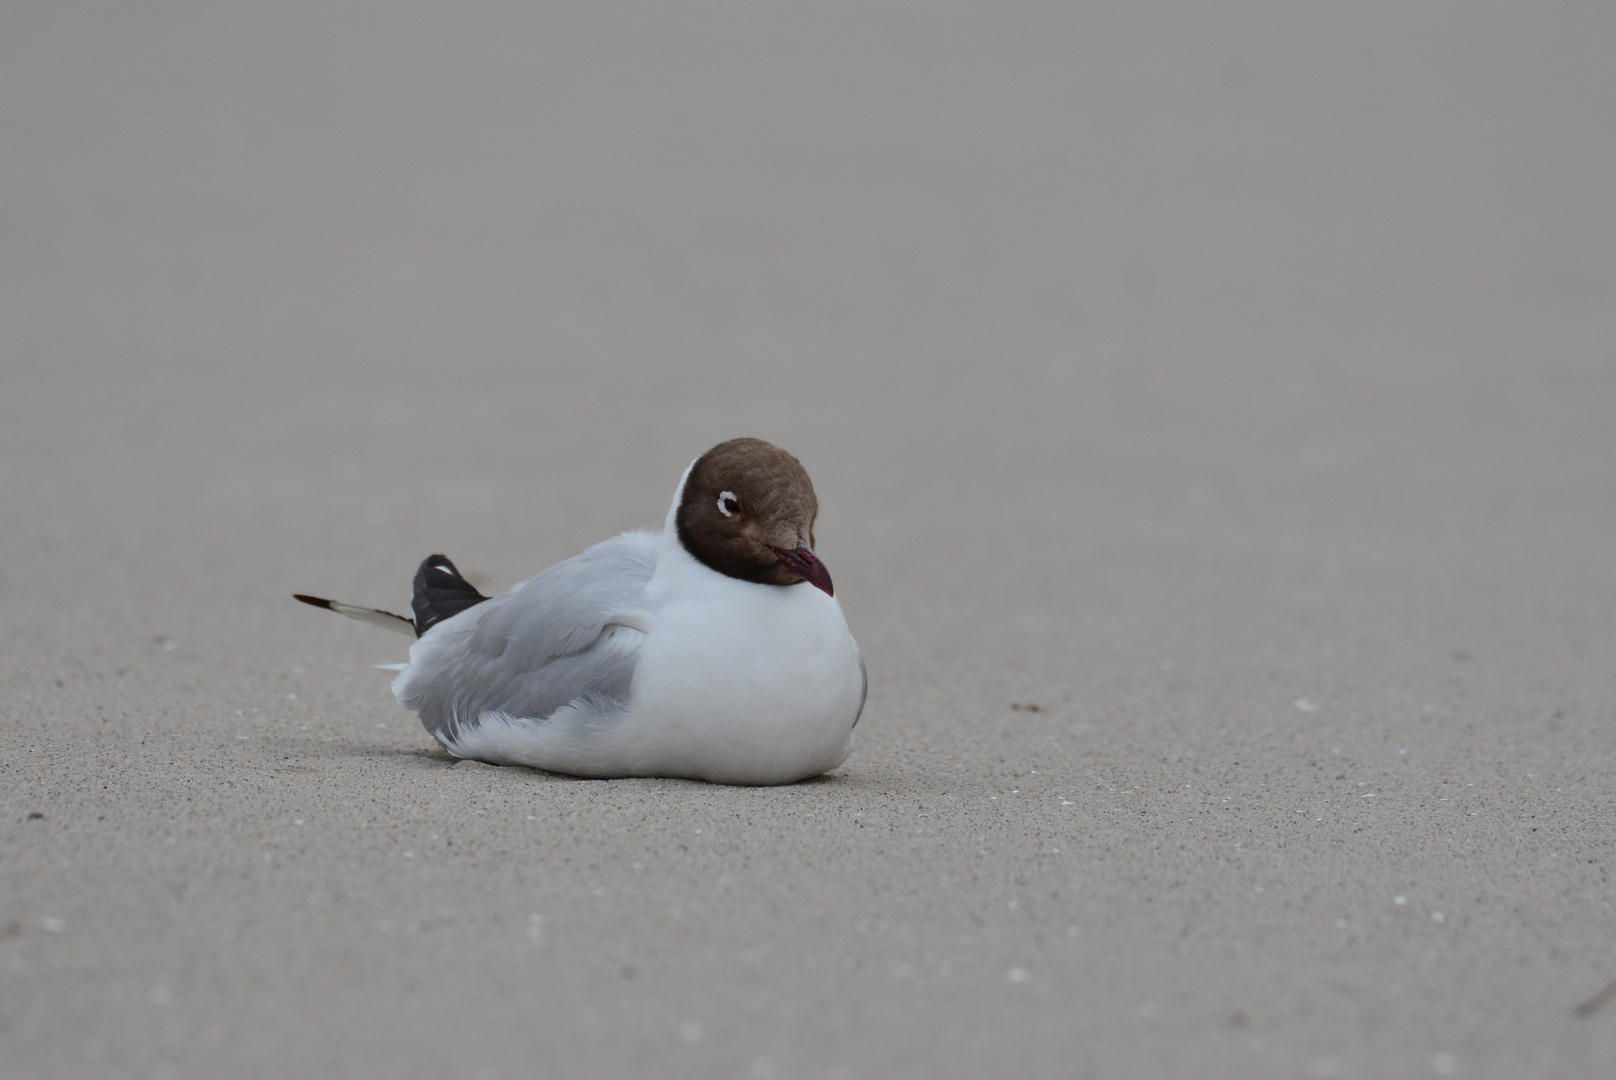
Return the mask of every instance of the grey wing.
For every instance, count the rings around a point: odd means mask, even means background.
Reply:
[[[868,677],[866,664],[860,648],[855,640],[853,644],[861,674],[862,686],[860,703],[853,722],[852,727],[856,728],[866,703],[868,694]]]
[[[400,703],[418,711],[424,727],[441,740],[488,713],[540,721],[570,703],[586,702],[605,715],[625,708],[643,631],[633,627],[656,562],[658,535],[634,531],[600,543],[511,590],[436,625],[412,647],[410,664],[393,684]]]

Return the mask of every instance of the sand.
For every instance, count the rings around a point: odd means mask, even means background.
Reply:
[[[1336,13],[1253,6],[707,7],[386,9],[293,5],[9,10],[0,39],[0,629],[0,1056],[10,1077],[932,1077],[1023,1076],[1589,1077],[1616,1074],[1616,1004],[1577,1011],[1616,977],[1616,425],[1615,8],[1561,5],[1355,5]],[[683,465],[711,443],[749,433],[795,451],[818,485],[820,549],[871,669],[856,753],[828,779],[768,790],[661,781],[586,782],[450,760],[387,693],[404,639],[296,605],[292,591],[402,606],[418,559],[446,551],[486,589],[503,589],[617,530],[660,522]]]

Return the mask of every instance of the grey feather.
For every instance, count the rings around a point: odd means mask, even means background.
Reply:
[[[862,685],[860,703],[851,726],[856,728],[865,706],[868,694],[868,678],[867,669],[862,652],[855,640],[853,644],[861,675]]]
[[[432,627],[412,649],[410,666],[394,686],[401,703],[418,711],[424,727],[435,736],[452,740],[456,732],[488,713],[542,722],[564,706],[576,703],[597,719],[625,709],[642,632],[635,628],[655,566],[659,535],[632,531],[599,544],[549,569],[506,594],[488,600]]]

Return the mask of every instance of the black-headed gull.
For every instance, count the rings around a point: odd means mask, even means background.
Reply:
[[[589,777],[680,777],[736,784],[785,784],[834,770],[848,757],[868,689],[865,665],[834,594],[829,573],[813,552],[817,500],[807,472],[794,456],[760,439],[742,438],[719,444],[694,461],[684,472],[661,532],[632,531],[595,545],[497,597],[483,597],[443,555],[426,559],[415,576],[412,618],[303,595],[298,600],[419,637],[391,687],[401,704],[418,712],[425,729],[456,757]]]

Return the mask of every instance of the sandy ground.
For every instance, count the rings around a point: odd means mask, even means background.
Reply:
[[[1616,141],[1616,7],[1394,4],[1319,10],[1091,5],[444,8],[9,5],[0,39],[0,1054],[11,1077],[530,1077],[1587,1077],[1616,1075],[1616,1005],[1576,1012],[1616,976]],[[776,440],[808,464],[824,507],[818,535],[872,676],[859,748],[835,776],[785,789],[734,789],[671,781],[586,782],[464,763],[437,751],[369,665],[400,660],[403,639],[295,605],[293,590],[398,606],[419,558],[440,549],[497,590],[621,529],[659,522],[686,461],[738,433]]]

